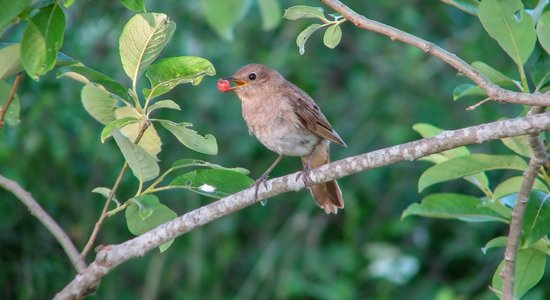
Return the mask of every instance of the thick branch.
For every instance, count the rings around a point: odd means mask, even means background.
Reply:
[[[505,263],[500,275],[503,280],[503,294],[505,300],[511,300],[515,299],[514,293],[516,261],[520,243],[525,213],[534,182],[542,166],[548,159],[546,150],[541,141],[537,133],[529,134],[529,143],[532,150],[532,156],[530,160],[528,168],[525,172],[516,203],[512,212],[512,216],[506,249],[504,255]],[[540,107],[534,107],[531,111],[532,114],[539,114],[545,110]]]
[[[469,144],[477,144],[492,140],[550,130],[550,113],[543,114],[485,124],[452,131],[446,131],[434,137],[420,140],[375,151],[337,161],[312,170],[310,174],[311,184],[325,182],[363,171],[392,164],[406,160],[412,161],[421,157]],[[55,299],[75,299],[83,296],[97,287],[102,277],[120,264],[132,258],[141,256],[164,243],[196,228],[251,205],[257,203],[254,196],[254,186],[245,190],[199,208],[187,213],[123,244],[105,246],[99,251],[95,260],[85,271],[81,273],[57,295]],[[305,188],[304,182],[296,179],[301,172],[296,173],[266,181],[266,187],[261,186],[258,193],[258,200],[264,199],[290,191],[295,191]]]
[[[438,58],[450,65],[469,78],[481,87],[492,100],[510,103],[530,105],[533,106],[550,106],[550,94],[538,94],[520,93],[504,89],[494,84],[482,74],[467,63],[455,55],[439,47],[432,43],[413,35],[382,23],[367,18],[357,13],[341,2],[337,0],[321,0],[325,4],[341,14],[358,27],[388,36],[392,40],[396,40],[411,45],[420,49],[428,54]]]
[[[35,216],[52,234],[63,248],[75,268],[78,272],[82,272],[87,267],[83,259],[81,259],[80,254],[70,239],[60,226],[56,223],[32,196],[29,192],[25,191],[17,182],[9,179],[0,175],[0,186],[12,193],[27,207],[31,214]]]

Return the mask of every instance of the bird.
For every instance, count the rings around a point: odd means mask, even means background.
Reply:
[[[309,184],[309,171],[330,162],[329,152],[329,143],[333,142],[347,148],[347,145],[329,123],[314,100],[305,92],[294,84],[288,81],[278,72],[263,64],[248,64],[239,69],[231,76],[223,78],[218,81],[218,87],[222,92],[233,91],[241,99],[242,115],[246,123],[250,134],[255,136],[265,147],[279,155],[277,158],[256,182],[255,198],[257,196],[258,188],[261,183],[265,183],[270,173],[285,156],[293,156],[300,157],[304,168],[297,178],[302,177],[318,206],[322,208],[327,214],[336,214],[339,209],[344,209],[344,202],[340,188],[336,180],[314,185]]]

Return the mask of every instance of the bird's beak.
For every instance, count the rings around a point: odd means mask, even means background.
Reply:
[[[227,77],[222,79],[227,81],[235,83],[236,85],[230,88],[230,90],[234,90],[247,85],[247,82],[243,80],[235,79],[235,78],[231,76],[232,77]]]

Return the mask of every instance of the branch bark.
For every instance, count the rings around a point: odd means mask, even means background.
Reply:
[[[312,184],[325,182],[367,170],[396,163],[405,160],[412,161],[425,156],[469,144],[478,144],[491,140],[540,132],[550,129],[550,112],[547,113],[479,125],[452,131],[446,131],[434,137],[411,142],[379,150],[333,162],[316,169],[311,170],[310,177]],[[182,235],[196,228],[206,224],[256,203],[254,195],[255,189],[252,187],[187,213],[144,234],[121,244],[104,246],[99,251],[94,261],[70,283],[56,295],[55,299],[78,299],[95,290],[103,276],[122,263],[132,258],[142,256],[163,243]],[[292,174],[267,181],[266,186],[262,185],[258,192],[258,201],[264,199],[290,191],[297,191],[305,188],[304,182],[298,179],[300,171]]]
[[[500,275],[503,280],[503,295],[505,300],[512,300],[516,299],[514,293],[515,279],[516,261],[520,243],[525,213],[534,182],[542,166],[548,160],[547,152],[540,139],[537,133],[529,134],[529,142],[532,153],[528,168],[525,172],[523,181],[520,187],[517,200],[513,210],[508,239],[504,255],[505,262]],[[532,107],[530,114],[539,114],[543,112],[545,108],[539,107]]]
[[[436,45],[411,34],[390,26],[367,18],[357,13],[341,2],[337,0],[320,0],[325,4],[341,14],[348,20],[360,28],[387,36],[393,41],[399,41],[413,46],[420,49],[426,53],[440,59],[462,73],[469,78],[485,91],[489,98],[496,101],[503,102],[536,106],[550,106],[550,94],[540,94],[520,93],[504,89],[494,84],[482,74],[460,58]]]
[[[52,234],[63,248],[77,272],[83,272],[86,267],[84,260],[80,256],[78,251],[70,239],[64,231],[49,215],[32,196],[29,192],[25,191],[17,182],[0,175],[0,186],[12,193],[27,207],[31,214],[35,216]]]

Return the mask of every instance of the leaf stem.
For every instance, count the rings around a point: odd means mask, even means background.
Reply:
[[[4,118],[12,102],[15,97],[15,92],[16,94],[17,89],[23,78],[24,73],[20,71],[17,75],[11,89],[7,100],[6,103],[0,112],[0,128],[2,128],[4,124]]]

